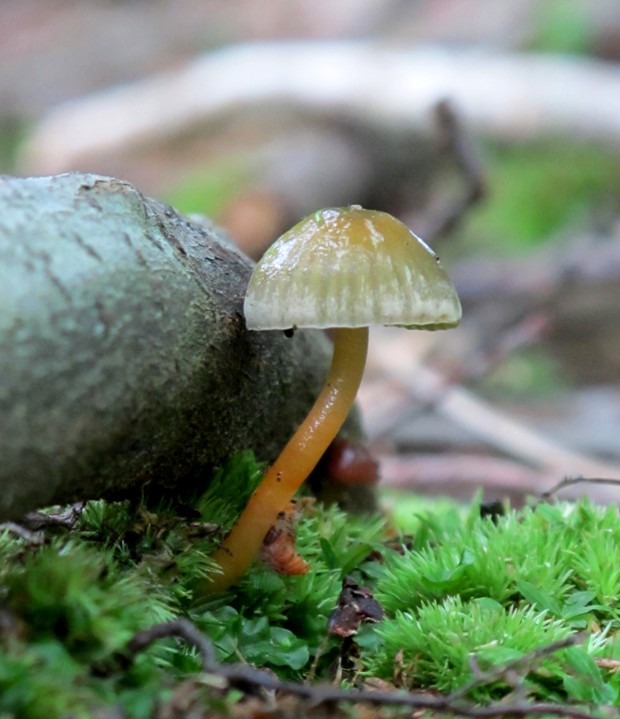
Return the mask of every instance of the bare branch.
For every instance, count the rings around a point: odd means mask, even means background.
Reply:
[[[155,642],[162,639],[175,637],[183,640],[197,649],[201,658],[201,668],[203,672],[212,673],[218,673],[221,667],[217,661],[213,647],[207,637],[199,631],[193,623],[186,619],[181,619],[154,625],[136,634],[127,644],[124,654],[125,660],[132,661],[139,654]]]
[[[544,658],[560,650],[583,643],[587,636],[586,632],[580,632],[535,649],[522,657],[503,665],[500,665],[478,675],[468,683],[448,695],[448,699],[453,702],[470,694],[472,690],[506,677],[510,673],[515,672],[531,671]]]
[[[314,401],[329,362],[330,346],[322,332],[302,330],[289,340],[282,333],[248,332],[243,323],[243,297],[253,264],[204,218],[190,222],[166,206],[148,199],[127,182],[91,174],[73,173],[43,178],[0,178],[0,458],[0,519],[14,519],[40,507],[92,498],[125,499],[152,495],[178,497],[184,489],[195,493],[197,477],[208,477],[211,469],[239,450],[251,448],[262,461],[274,458]]]
[[[306,700],[313,707],[330,703],[364,703],[383,706],[404,707],[414,710],[429,710],[455,716],[479,719],[506,717],[553,716],[575,719],[594,719],[596,715],[577,707],[546,702],[531,702],[525,701],[509,704],[500,701],[481,706],[463,702],[464,695],[475,688],[500,677],[511,671],[526,670],[545,656],[582,641],[584,635],[578,634],[537,649],[523,657],[476,678],[471,684],[448,695],[440,695],[400,691],[349,690],[331,686],[306,684],[282,680],[271,674],[242,663],[224,664],[217,661],[211,642],[187,618],[156,625],[137,634],[130,641],[122,655],[123,660],[133,660],[137,654],[159,639],[174,637],[181,638],[198,649],[201,657],[202,670],[226,680],[228,686],[248,690],[266,689],[296,696]]]
[[[159,143],[192,127],[233,113],[272,104],[314,113],[337,114],[363,124],[399,131],[432,133],[431,110],[440,97],[449,97],[459,106],[475,131],[507,138],[524,138],[561,132],[620,143],[617,101],[620,91],[620,70],[609,63],[537,55],[530,56],[429,47],[404,50],[370,42],[333,42],[300,41],[238,45],[204,55],[180,69],[121,87],[115,87],[56,108],[41,122],[28,143],[26,165],[39,171],[54,172],[80,163],[86,158],[125,150],[147,142]],[[557,91],[570,86],[571,93]]]
[[[421,363],[408,360],[406,366],[401,366],[398,355],[385,337],[381,343],[375,343],[372,348],[374,366],[400,390],[391,397],[389,392],[383,391],[384,400],[379,399],[366,413],[368,432],[373,437],[372,428],[380,414],[387,417],[399,417],[406,408],[410,408],[412,398],[416,403],[430,404],[447,419],[475,434],[490,445],[538,469],[561,475],[608,476],[620,475],[620,468],[617,464],[597,459],[565,447],[560,443],[544,436],[498,409],[472,392],[457,385],[440,373]]]
[[[620,478],[583,477],[582,475],[577,477],[566,477],[546,491],[541,494],[541,500],[546,500],[559,491],[565,488],[580,484],[594,484],[605,485],[620,486]]]
[[[483,167],[474,145],[473,139],[467,132],[463,122],[453,103],[446,99],[439,102],[434,110],[441,136],[444,152],[452,157],[459,171],[464,183],[464,188],[462,196],[458,198],[439,215],[430,219],[422,234],[429,241],[433,241],[437,237],[454,231],[459,225],[468,210],[484,198],[486,194],[486,182]]]

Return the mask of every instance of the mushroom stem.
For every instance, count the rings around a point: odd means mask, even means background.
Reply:
[[[341,427],[349,412],[359,388],[366,361],[368,341],[368,328],[336,328],[332,362],[324,387],[307,416],[276,460],[270,467],[227,537],[212,557],[221,568],[221,573],[210,578],[199,587],[198,594],[214,594],[224,591],[245,573],[259,552],[265,536],[276,520],[279,512],[283,510],[311,472]]]

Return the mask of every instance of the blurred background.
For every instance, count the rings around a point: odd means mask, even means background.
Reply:
[[[321,207],[353,203],[394,213],[432,244],[457,285],[465,311],[462,327],[446,334],[373,329],[368,369],[360,399],[369,442],[380,461],[383,485],[467,498],[481,486],[487,499],[510,497],[514,504],[552,487],[566,477],[620,478],[620,1],[612,0],[312,0],[0,0],[0,174],[33,175],[77,170],[117,176],[184,212],[209,214],[251,257],[258,258],[273,239],[301,217]],[[601,500],[618,501],[620,488],[599,482],[584,489]],[[562,489],[562,497],[585,490],[579,485]]]

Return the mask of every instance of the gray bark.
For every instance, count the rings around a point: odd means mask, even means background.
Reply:
[[[328,341],[318,332],[297,332],[291,340],[279,332],[246,332],[242,314],[243,296],[252,264],[209,224],[190,222],[165,206],[143,197],[130,183],[94,175],[68,174],[30,179],[0,178],[0,518],[15,517],[37,507],[95,497],[115,498],[181,492],[205,485],[211,468],[241,448],[253,448],[261,460],[273,458],[306,412],[322,383],[331,353]]]

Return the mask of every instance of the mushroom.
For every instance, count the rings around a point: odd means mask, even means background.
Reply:
[[[213,557],[221,568],[221,573],[207,580],[204,589],[209,594],[221,592],[236,581],[248,568],[258,553],[269,529],[308,476],[340,429],[355,399],[365,366],[369,325],[392,325],[431,330],[455,327],[461,318],[460,302],[451,281],[432,250],[405,225],[387,213],[354,206],[320,210],[304,219],[276,240],[257,265],[250,280],[245,299],[244,310],[247,328],[251,330],[288,330],[296,328],[335,328],[332,363],[324,387],[307,416],[276,460],[269,468],[231,531]]]

